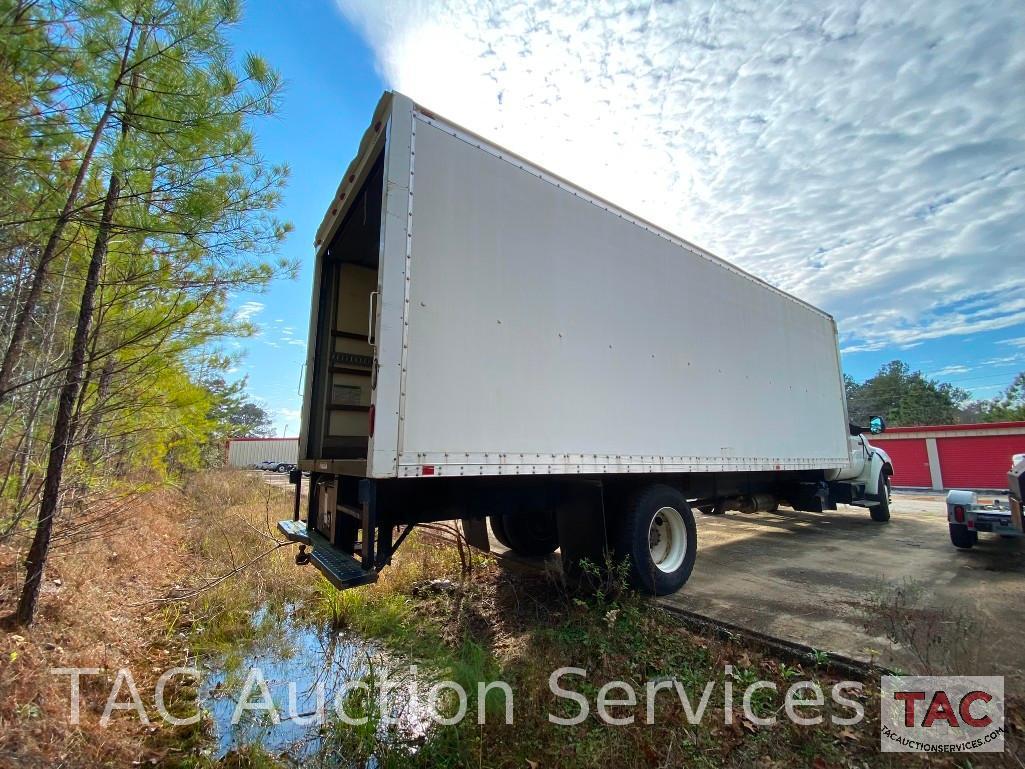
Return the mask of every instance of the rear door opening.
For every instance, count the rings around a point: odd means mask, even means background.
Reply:
[[[312,458],[333,459],[366,459],[368,455],[370,410],[372,406],[376,370],[374,330],[376,313],[383,196],[384,152],[382,148],[324,254],[320,290],[307,455]]]

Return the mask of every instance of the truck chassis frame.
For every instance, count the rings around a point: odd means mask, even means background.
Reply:
[[[836,509],[837,502],[868,507],[877,504],[859,483],[824,481],[820,471],[794,471],[789,473],[647,474],[640,476],[484,477],[479,478],[379,479],[314,472],[310,474],[307,518],[301,520],[303,472],[296,470],[289,475],[296,491],[292,519],[279,522],[279,530],[290,540],[300,544],[297,564],[314,563],[339,590],[374,582],[413,529],[419,524],[460,520],[468,544],[486,552],[491,551],[485,519],[494,514],[522,516],[550,513],[555,519],[564,568],[572,571],[583,558],[603,564],[610,549],[608,530],[629,496],[656,485],[676,489],[697,507],[710,503],[751,511],[773,509],[781,499],[797,510],[816,512]]]

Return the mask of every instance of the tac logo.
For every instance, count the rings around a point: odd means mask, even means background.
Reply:
[[[881,687],[881,751],[886,752],[1002,752],[1004,748],[1004,693],[1003,678],[996,676],[883,676]]]

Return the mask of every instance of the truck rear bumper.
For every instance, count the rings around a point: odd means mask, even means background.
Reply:
[[[378,575],[376,571],[364,569],[358,559],[331,546],[327,539],[318,532],[309,529],[304,521],[290,520],[278,521],[278,529],[290,540],[305,546],[313,546],[313,551],[309,556],[309,561],[320,570],[331,583],[340,590],[376,582]]]

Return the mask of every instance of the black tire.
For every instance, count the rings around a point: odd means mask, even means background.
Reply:
[[[618,519],[614,521],[612,541],[613,551],[618,559],[628,559],[630,581],[638,590],[655,595],[666,595],[676,592],[685,584],[693,569],[697,547],[697,535],[693,514],[685,497],[674,488],[663,485],[653,485],[640,490],[630,498]],[[664,508],[669,508],[677,513],[685,535],[684,554],[678,566],[667,572],[655,564],[652,554],[652,524]]]
[[[550,555],[558,548],[558,536],[554,514],[548,511],[511,514],[502,515],[501,527],[508,542],[508,547],[518,555],[528,557],[538,557]]]
[[[953,523],[949,525],[950,537],[952,544],[959,549],[970,549],[977,543],[978,537],[978,532],[967,529],[965,525]]]
[[[698,507],[698,510],[705,515],[725,515],[725,499],[718,499],[712,504],[704,504]]]
[[[878,487],[882,489],[883,493],[879,495],[878,504],[869,508],[872,520],[878,522],[888,522],[891,516],[890,511],[890,478],[881,470],[878,485]]]
[[[489,516],[489,520],[492,532],[497,540],[505,547],[511,548],[504,526],[502,514],[494,514]]]
[[[278,464],[275,468],[275,472],[280,473],[284,473],[287,469],[286,465],[282,464]]]

